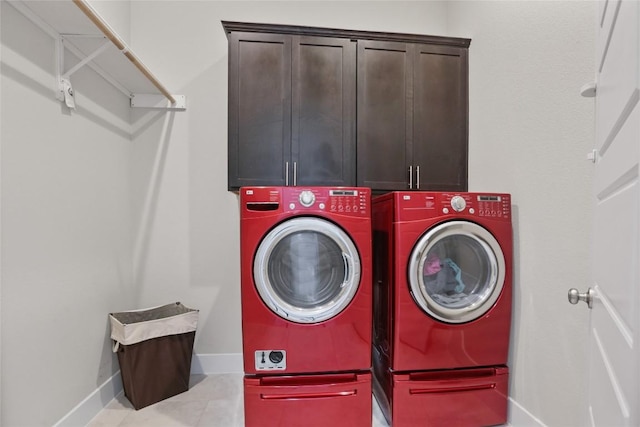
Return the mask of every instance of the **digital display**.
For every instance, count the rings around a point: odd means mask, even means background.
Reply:
[[[485,202],[499,202],[501,201],[501,197],[499,196],[478,196],[478,201]]]
[[[333,196],[357,196],[357,191],[355,190],[330,190],[330,195]]]

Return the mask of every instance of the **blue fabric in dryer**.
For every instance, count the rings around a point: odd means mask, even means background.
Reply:
[[[464,283],[462,282],[461,275],[461,270],[457,264],[452,260],[449,258],[445,258],[444,261],[454,272],[455,282],[456,280],[457,284],[454,289],[456,293],[460,293],[464,291],[465,287]]]

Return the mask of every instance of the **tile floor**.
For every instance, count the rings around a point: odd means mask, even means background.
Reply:
[[[204,427],[243,427],[244,416],[243,412],[242,373],[232,374],[200,375],[192,375],[190,381],[190,389],[186,392],[136,411],[122,392],[89,423],[87,427],[123,427],[127,426],[144,427],[177,427],[181,426]],[[377,404],[373,398],[372,427],[384,427],[388,426]]]

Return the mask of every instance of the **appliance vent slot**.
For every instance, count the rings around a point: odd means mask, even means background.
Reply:
[[[279,205],[279,203],[275,202],[251,202],[246,204],[246,209],[250,211],[274,211],[278,209]]]

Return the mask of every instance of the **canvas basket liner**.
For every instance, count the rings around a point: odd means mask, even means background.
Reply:
[[[114,342],[113,352],[117,352],[119,345],[129,345],[164,336],[181,334],[196,331],[199,311],[185,306],[181,302],[177,302],[157,307],[113,313],[109,315],[111,326],[111,338]]]

